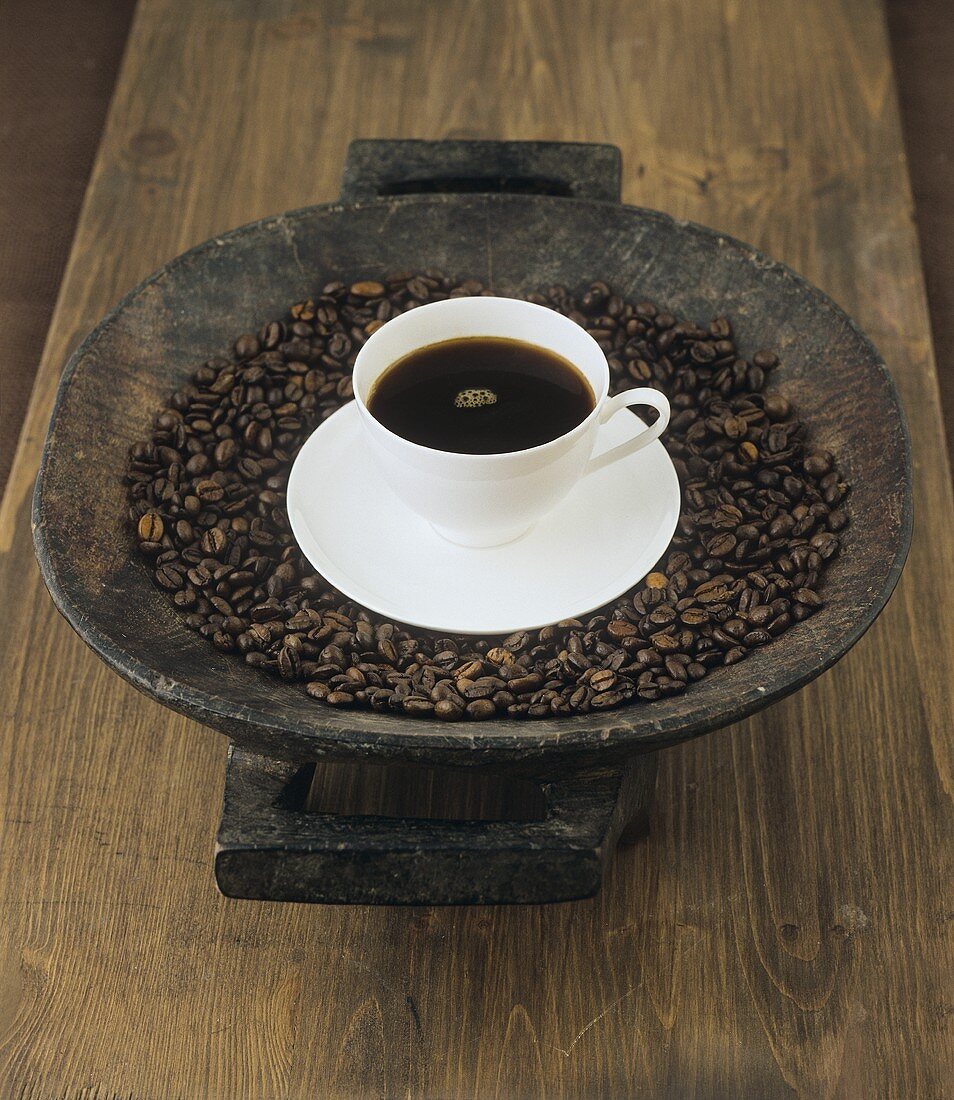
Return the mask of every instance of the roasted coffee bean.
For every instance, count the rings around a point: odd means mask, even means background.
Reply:
[[[712,517],[712,526],[716,528],[729,529],[736,527],[742,522],[743,518],[741,511],[735,505],[724,503],[718,506],[714,511]]]
[[[747,631],[747,626],[745,622],[738,618],[731,618],[723,622],[720,629],[726,634],[733,638],[738,639],[744,636]]]
[[[290,680],[296,679],[300,673],[301,665],[300,655],[291,647],[286,645],[279,650],[278,657],[278,669],[279,673],[283,679]]]
[[[663,653],[674,652],[679,648],[680,643],[680,639],[674,632],[668,631],[660,631],[651,635],[650,639],[654,647],[659,651]]]
[[[292,318],[299,321],[309,321],[314,319],[315,315],[315,306],[312,299],[307,299],[292,306],[290,312]]]
[[[790,628],[794,620],[791,614],[784,612],[770,622],[767,628],[769,632],[773,637],[778,635]],[[804,607],[800,610],[806,610]]]
[[[367,299],[380,297],[384,295],[386,289],[384,285],[379,282],[367,280],[357,282],[351,285],[350,292],[355,296]]]
[[[437,702],[434,706],[434,713],[437,718],[446,721],[455,721],[463,718],[465,712],[464,707],[457,702],[451,699],[444,699]]]
[[[191,583],[197,587],[202,588],[211,583],[213,579],[212,573],[201,564],[194,567],[188,571],[188,577]]]
[[[508,689],[518,696],[530,692],[534,691],[539,688],[543,681],[542,675],[535,673],[530,673],[525,675],[513,678],[508,683]]]
[[[706,623],[710,620],[710,613],[705,607],[688,607],[680,613],[680,620],[685,626],[690,627],[700,626]]]
[[[355,701],[354,695],[348,692],[337,690],[329,693],[326,697],[325,701],[332,706],[343,707],[351,706]]]
[[[792,596],[796,602],[813,609],[820,608],[823,604],[823,600],[817,593],[810,589],[806,588],[799,588],[792,593]]]
[[[227,546],[227,535],[217,527],[213,527],[204,534],[200,540],[200,544],[202,551],[211,557],[216,557],[220,555]]]
[[[477,720],[484,720],[492,718],[496,713],[496,708],[493,702],[488,698],[479,698],[467,704],[466,711],[467,715],[472,719]]]
[[[739,543],[736,536],[730,532],[726,531],[719,534],[714,537],[705,545],[710,555],[717,558],[725,558],[729,556]]]
[[[829,473],[832,467],[832,460],[830,455],[826,452],[816,452],[808,454],[803,462],[803,467],[806,473],[813,477],[819,478],[824,476]]]
[[[762,605],[751,608],[747,615],[747,621],[751,624],[757,626],[763,626],[767,623],[774,617],[775,613],[770,606]]]
[[[184,587],[185,581],[180,570],[169,564],[164,564],[159,567],[156,572],[156,578],[159,584],[164,588],[171,591],[175,591]]]
[[[616,685],[617,679],[616,673],[610,670],[603,670],[595,673],[590,677],[588,682],[591,689],[595,692],[605,692],[611,690]]]
[[[671,623],[676,617],[677,613],[674,607],[667,604],[661,604],[655,608],[647,617],[649,623],[658,626],[665,626]]]
[[[503,682],[495,677],[481,677],[476,680],[469,680],[462,678],[457,681],[460,693],[467,699],[471,700],[488,698],[503,686]]]
[[[352,396],[351,371],[357,349],[377,327],[416,303],[485,292],[477,280],[454,280],[435,272],[407,272],[381,279],[329,283],[284,316],[238,338],[232,357],[207,360],[154,419],[151,438],[130,448],[127,480],[137,545],[190,627],[225,652],[238,651],[249,665],[289,679],[329,705],[363,707],[448,720],[552,717],[666,697],[779,635],[823,606],[823,574],[849,521],[845,486],[831,453],[817,445],[784,394],[761,392],[778,358],[766,350],[741,359],[728,318],[698,327],[648,302],[628,303],[603,283],[592,284],[578,300],[568,288],[556,286],[526,295],[585,326],[607,351],[614,393],[636,384],[665,389],[674,409],[666,440],[683,487],[684,507],[671,548],[641,584],[596,615],[498,639],[443,638],[375,619],[333,591],[299,554],[288,525],[284,496],[291,461],[311,430]]]
[[[156,512],[145,512],[138,521],[138,534],[140,541],[145,542],[159,543],[164,533],[164,525],[161,517]]]
[[[435,711],[435,704],[428,699],[414,696],[403,699],[403,708],[404,712],[419,717],[429,716]]]
[[[194,588],[187,586],[174,593],[173,598],[175,605],[183,609],[188,609],[194,606],[197,600],[197,595]],[[244,624],[239,624],[239,634],[244,628]]]
[[[508,666],[514,663],[514,654],[504,647],[495,647],[487,651],[487,660],[498,666]]]
[[[253,334],[246,334],[241,336],[236,340],[234,348],[236,356],[241,360],[253,358],[262,349],[257,337]]]
[[[614,639],[619,640],[634,636],[638,633],[638,628],[632,623],[622,619],[614,620],[607,624],[607,632]]]
[[[775,518],[771,523],[769,527],[768,534],[771,539],[780,539],[792,533],[796,525],[795,519],[790,515],[786,513],[782,513]]]
[[[748,424],[743,418],[736,416],[729,416],[724,422],[722,428],[723,432],[729,439],[738,440],[744,437],[748,429]]]
[[[221,469],[228,467],[236,457],[238,453],[238,446],[233,438],[226,438],[216,445],[214,452],[214,460],[216,465]]]
[[[696,600],[704,604],[709,604],[724,603],[729,597],[729,590],[725,584],[718,584],[702,589],[697,589],[695,596]]]
[[[780,394],[771,394],[765,398],[764,407],[765,412],[769,419],[773,421],[781,421],[787,419],[790,414],[791,408],[790,403],[787,398]]]
[[[611,708],[617,706],[623,700],[622,692],[609,690],[593,695],[588,703],[592,708],[598,710]]]
[[[195,494],[203,504],[207,505],[216,503],[222,500],[224,496],[224,489],[219,483],[211,479],[205,479],[197,482],[194,487]]]

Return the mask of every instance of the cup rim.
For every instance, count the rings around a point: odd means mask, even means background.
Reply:
[[[572,325],[595,349],[602,363],[602,381],[599,394],[594,393],[594,406],[584,419],[568,431],[544,443],[518,450],[477,454],[442,450],[417,443],[391,430],[372,414],[357,386],[353,385],[354,399],[360,410],[378,429],[394,440],[419,454],[447,456],[457,460],[475,460],[483,464],[496,460],[536,455],[579,434],[597,417],[605,402],[609,392],[610,370],[605,353],[593,337],[581,326],[556,310],[522,299],[498,295],[475,295],[459,298],[444,299],[422,305],[392,318],[372,334],[359,350],[352,372],[353,382],[361,360],[367,349],[389,325],[423,311],[457,308],[460,303],[475,301],[504,300],[531,311],[545,312],[561,323]],[[477,331],[462,337],[449,337],[453,339],[495,335]],[[561,356],[583,373],[573,359],[559,352]],[[434,340],[417,346],[421,348],[444,341]]]

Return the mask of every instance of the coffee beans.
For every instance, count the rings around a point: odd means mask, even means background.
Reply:
[[[314,572],[296,547],[285,510],[285,486],[294,455],[315,426],[352,397],[351,370],[360,345],[383,322],[423,302],[488,293],[480,283],[429,271],[327,285],[286,315],[236,339],[232,358],[213,358],[200,365],[154,420],[151,437],[131,447],[127,477],[135,543],[187,624],[224,653],[295,685],[323,704],[440,721],[522,720],[587,713],[677,695],[721,665],[732,665],[778,638],[824,605],[819,589],[825,567],[837,554],[850,519],[847,491],[831,452],[818,445],[771,380],[779,359],[769,350],[742,357],[728,319],[717,318],[704,327],[679,319],[648,301],[628,302],[599,282],[576,296],[558,285],[525,297],[573,318],[590,332],[608,354],[612,393],[647,384],[667,393],[674,413],[665,441],[681,481],[684,508],[670,550],[639,586],[596,614],[497,639],[437,636],[381,620],[343,597]]]
[[[145,513],[140,519],[138,525],[138,534],[141,542],[151,542],[158,543],[162,538],[164,531],[164,526],[161,517],[156,513],[151,511]]]
[[[184,581],[181,573],[171,565],[165,564],[156,569],[156,580],[162,587],[168,590],[173,591],[183,588]]]
[[[466,708],[466,712],[468,717],[475,720],[484,720],[495,717],[496,713],[496,706],[490,699],[478,699],[469,703]]]
[[[434,713],[437,718],[447,721],[452,721],[461,719],[464,714],[464,707],[457,701],[448,699],[444,699],[437,702],[434,707]]]
[[[617,684],[617,675],[611,670],[603,670],[597,672],[589,678],[589,687],[596,692],[603,692],[611,690]]]
[[[353,284],[350,289],[352,294],[361,298],[377,298],[385,295],[385,288],[383,284],[373,281],[361,281]]]
[[[328,693],[324,701],[335,707],[348,707],[354,704],[355,699],[353,695],[347,692],[341,691],[333,691]]]

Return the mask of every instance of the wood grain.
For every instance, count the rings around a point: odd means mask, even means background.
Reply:
[[[26,410],[43,341],[48,328],[123,51],[135,5],[134,0],[68,0],[7,0],[0,9],[0,40],[4,45],[4,61],[0,68],[0,132],[3,136],[3,153],[0,157],[0,330],[4,335],[4,351],[0,366],[0,490],[2,495]]]
[[[954,453],[954,334],[954,253],[949,246],[954,232],[954,71],[936,62],[954,53],[954,25],[946,0],[888,0],[885,7],[898,88],[899,105],[917,219],[942,406],[945,418],[949,459]]]
[[[2,730],[0,734],[0,1091],[11,1097],[599,1096],[942,1097],[951,1086],[950,923],[952,595],[954,522],[923,287],[882,13],[874,0],[649,0],[638,2],[294,2],[141,0],[0,519]],[[906,575],[880,622],[840,665],[804,691],[753,719],[664,754],[650,836],[621,850],[603,894],[593,901],[546,908],[388,909],[283,906],[225,901],[212,888],[211,846],[220,807],[225,742],[139,696],[106,670],[59,622],[32,564],[28,500],[60,366],[80,337],[139,278],[193,242],[263,214],[333,197],[347,140],[357,136],[469,136],[612,141],[623,148],[626,199],[721,227],[787,261],[831,293],[876,340],[901,387],[915,442],[917,532]]]

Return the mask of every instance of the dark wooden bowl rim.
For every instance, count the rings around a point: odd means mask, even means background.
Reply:
[[[203,243],[178,256],[130,291],[81,343],[68,362],[58,392],[34,495],[33,520],[36,551],[42,574],[57,607],[78,634],[114,671],[151,697],[225,733],[245,746],[279,757],[306,759],[360,755],[446,763],[520,766],[523,760],[612,759],[684,740],[740,720],[799,689],[838,661],[867,631],[889,599],[902,570],[911,539],[912,511],[910,442],[896,388],[874,346],[832,300],[785,265],[769,259],[748,245],[695,223],[677,221],[655,210],[578,199],[500,195],[412,195],[362,203],[313,206],[244,225]],[[786,639],[766,647],[738,666],[716,672],[681,696],[604,713],[549,720],[446,724],[367,712],[342,712],[315,704],[311,723],[284,714],[281,707],[252,709],[190,683],[171,680],[158,665],[138,659],[97,619],[80,586],[72,584],[55,540],[56,506],[47,499],[45,484],[59,425],[78,368],[92,360],[97,343],[135,299],[158,280],[213,249],[251,234],[286,229],[298,220],[327,217],[384,204],[391,210],[413,203],[480,202],[575,204],[626,210],[640,220],[706,239],[711,247],[736,251],[741,259],[812,295],[819,311],[830,311],[860,345],[865,369],[882,374],[895,409],[902,438],[903,468],[898,471],[901,505],[893,545],[882,546],[878,565],[871,564],[867,602],[853,606],[851,617],[840,624],[838,636],[820,650],[807,654],[787,645],[789,638],[811,629],[815,618],[796,626]],[[756,661],[767,679],[739,691],[738,673]]]

